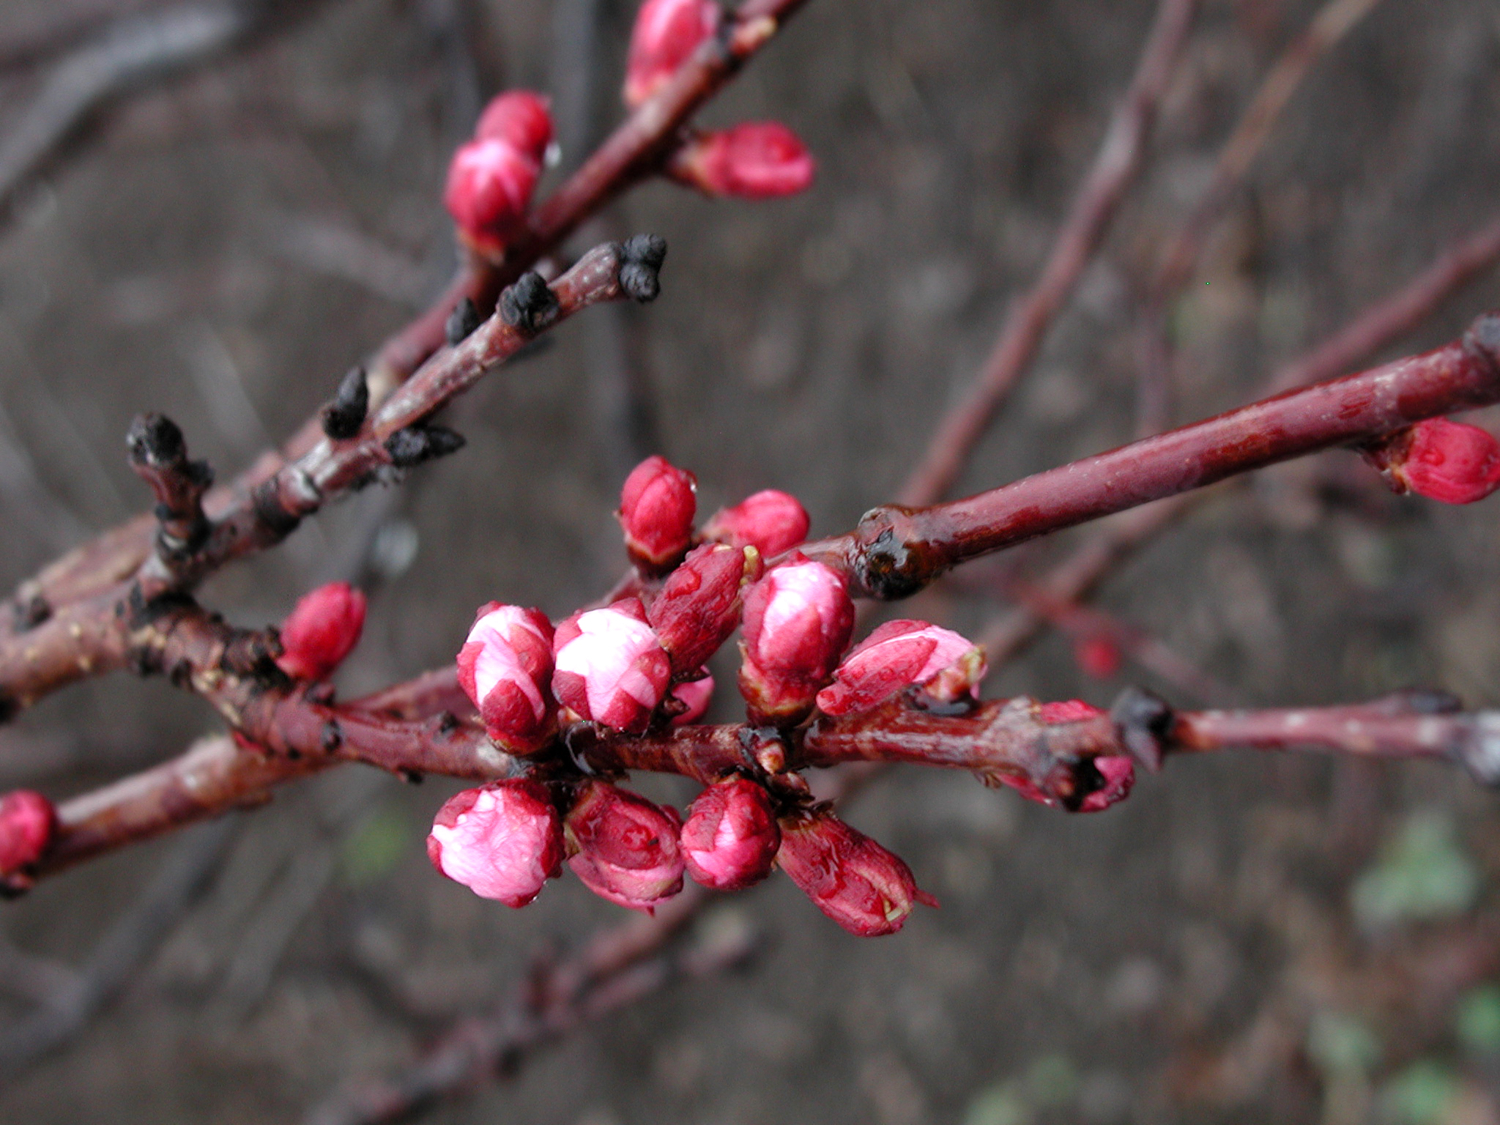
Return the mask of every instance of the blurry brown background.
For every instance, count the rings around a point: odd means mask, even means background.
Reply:
[[[703,925],[749,924],[764,940],[748,970],[669,989],[528,1059],[519,1073],[425,1119],[607,1125],[781,1122],[939,1122],[1500,1121],[1500,824],[1492,794],[1437,766],[1379,768],[1246,754],[1172,766],[1109,814],[1074,818],[933,770],[890,773],[848,809],[851,821],[899,851],[943,903],[888,940],[848,938],[781,879],[715,907]],[[355,574],[372,589],[371,623],[341,682],[351,694],[450,660],[477,604],[496,597],[562,614],[598,592],[623,563],[610,510],[632,460],[655,450],[698,472],[702,511],[770,485],[797,493],[821,533],[841,530],[893,492],[1039,262],[1133,66],[1153,6],[1138,0],[817,0],[706,114],[712,124],[775,116],[798,129],[820,160],[816,188],[789,202],[708,202],[659,184],[635,192],[595,227],[595,238],[652,230],[670,240],[662,299],[650,308],[597,310],[560,330],[554,347],[491,378],[448,415],[470,446],[394,491],[364,495],[306,526],[281,552],[216,578],[204,600],[246,625],[276,621],[311,583]],[[610,122],[632,6],[621,0],[326,0],[297,6],[213,62],[115,101],[24,181],[0,224],[0,559],[6,584],[146,502],[124,461],[123,433],[134,412],[161,408],[226,475],[315,409],[343,371],[431,297],[453,267],[452,233],[438,202],[446,158],[494,90],[525,84],[557,95],[567,169]],[[624,914],[565,878],[523,913],[477,899],[429,870],[421,840],[451,782],[413,787],[353,768],[284,791],[268,809],[86,866],[0,909],[0,1065],[74,968],[98,961],[101,936],[165,931],[116,1002],[0,1085],[0,1121],[293,1122],[340,1085],[407,1063],[456,1019],[495,1006],[545,948],[566,950]],[[1500,209],[1500,12],[1490,0],[1386,0],[1312,73],[1172,315],[1180,421],[1242,402],[1268,373]],[[1500,704],[1500,501],[1460,510],[1385,495],[1349,454],[1332,454],[1228,490],[1121,568],[1100,601],[1218,681],[1215,705],[1341,702],[1420,682]],[[1204,185],[1218,145],[1273,58],[1318,7],[1304,0],[1210,0],[1165,104],[1148,174],[964,481],[976,489],[1129,439],[1135,410],[1135,288]],[[214,720],[164,683],[119,679],[64,692],[0,733],[0,781],[63,796],[176,752]],[[0,140],[76,45],[143,0],[5,0],[0,7]],[[1107,682],[1086,680],[1056,634],[997,676],[988,692],[1107,702],[1128,681],[1197,702],[1132,664]],[[975,633],[1004,606],[974,582],[928,593],[904,611]],[[1442,342],[1500,297],[1493,273],[1467,289],[1401,350]]]

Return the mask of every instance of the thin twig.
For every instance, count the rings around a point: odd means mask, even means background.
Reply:
[[[930,505],[949,492],[1003,400],[1033,360],[1049,328],[1100,245],[1124,197],[1142,168],[1145,145],[1158,108],[1179,58],[1199,0],[1162,0],[1135,74],[1111,122],[1094,163],[1070,209],[1037,283],[1012,309],[986,363],[960,402],[949,410],[935,432],[922,461],[899,495],[900,504]]]

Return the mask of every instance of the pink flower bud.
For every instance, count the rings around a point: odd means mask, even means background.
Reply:
[[[680,837],[687,872],[696,882],[718,891],[741,890],[764,879],[770,872],[780,845],[780,832],[769,796],[763,787],[747,779],[737,778],[707,786],[691,805]]]
[[[568,865],[593,893],[625,907],[651,912],[652,905],[681,891],[684,866],[679,841],[681,822],[674,809],[660,807],[633,793],[602,782],[589,781],[565,819],[565,832],[571,857]]]
[[[638,567],[653,573],[664,572],[677,563],[691,546],[696,505],[696,478],[692,473],[676,468],[661,456],[652,456],[643,461],[629,474],[622,488],[621,505],[617,513],[624,530],[627,550]]]
[[[668,577],[648,612],[648,620],[671,659],[673,672],[680,675],[702,667],[736,628],[740,619],[742,586],[760,576],[761,566],[758,551],[715,544],[705,544],[692,550]]]
[[[480,610],[457,659],[459,683],[479,711],[489,737],[506,752],[523,755],[535,752],[549,741],[555,727],[555,706],[549,689],[553,671],[553,629],[546,616],[538,610],[490,602]]]
[[[1084,673],[1094,679],[1106,680],[1112,678],[1119,670],[1121,662],[1121,655],[1117,646],[1107,637],[1101,636],[1085,637],[1074,644],[1074,660]]]
[[[715,685],[714,677],[705,671],[701,678],[679,684],[672,689],[671,696],[685,708],[671,719],[671,726],[684,726],[694,723],[704,715],[711,701]]]
[[[921,621],[899,620],[881,625],[847,655],[834,674],[835,682],[817,694],[817,707],[827,715],[841,715],[871,708],[910,684],[927,684],[952,667],[955,674],[947,677],[942,689],[945,699],[950,702],[965,694],[972,696],[986,669],[982,651],[960,634]]]
[[[507,140],[481,139],[466,143],[457,150],[449,166],[444,202],[462,237],[481,253],[499,254],[524,219],[540,173],[540,163]]]
[[[361,635],[367,608],[366,596],[343,581],[319,586],[302,597],[280,627],[280,637],[284,652],[276,661],[281,670],[294,679],[316,681],[326,679],[355,647]]]
[[[633,108],[648,98],[670,79],[704,39],[713,34],[719,18],[719,6],[711,0],[646,0],[639,10],[631,36],[623,97],[626,105]]]
[[[471,888],[478,895],[518,908],[534,900],[547,880],[558,874],[563,856],[563,836],[559,817],[547,789],[531,779],[514,779],[462,791],[448,800],[439,811],[427,841],[428,858],[440,873]]]
[[[669,658],[648,623],[639,599],[627,598],[601,609],[576,614],[558,626],[554,639],[555,670],[552,687],[558,701],[582,718],[619,730],[639,733],[645,730],[652,714],[667,692],[671,671]]]
[[[757,122],[738,125],[728,130],[704,134],[685,145],[672,160],[671,171],[674,176],[709,195],[761,199],[797,194],[807,189],[813,181],[815,167],[814,160],[796,134],[779,122]]]
[[[549,110],[550,100],[531,91],[513,90],[501,93],[490,101],[479,118],[474,134],[476,140],[498,140],[509,144],[538,165],[542,164],[553,137],[553,125]]]
[[[807,512],[796,498],[786,493],[774,490],[763,490],[752,495],[734,507],[722,509],[713,515],[703,529],[704,539],[726,542],[738,547],[753,546],[766,558],[772,558],[806,541],[810,523]]]
[[[1393,480],[1413,492],[1444,503],[1467,504],[1484,498],[1500,487],[1500,441],[1486,431],[1472,425],[1434,418],[1411,427],[1404,454],[1394,451],[1388,464]]]
[[[788,561],[770,570],[744,597],[742,661],[738,682],[754,722],[797,723],[810,711],[818,691],[827,683],[852,633],[854,610],[842,577],[824,565],[794,552]]]
[[[1083,812],[1101,811],[1124,799],[1130,793],[1135,778],[1133,762],[1127,755],[1099,756],[1092,761],[1103,782],[1099,788],[1086,795],[1076,811]],[[1043,703],[1039,706],[1038,715],[1041,722],[1049,725],[1082,721],[1103,714],[1100,709],[1078,699]],[[1029,799],[1051,806],[1058,802],[1027,779],[997,773],[994,777]]]
[[[0,797],[0,875],[11,875],[23,872],[43,857],[55,834],[57,823],[56,812],[52,802],[40,793],[30,790],[13,790]]]
[[[782,845],[776,862],[825,915],[856,936],[881,936],[899,931],[917,902],[936,907],[936,899],[918,889],[910,869],[900,858],[829,813],[804,813],[781,820]]]

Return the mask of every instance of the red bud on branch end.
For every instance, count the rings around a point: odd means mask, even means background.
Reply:
[[[279,628],[283,652],[276,664],[289,676],[296,680],[322,681],[332,674],[357,644],[362,632],[367,606],[366,595],[343,582],[334,582],[318,587],[302,597]]]
[[[439,811],[427,841],[428,856],[438,872],[470,888],[477,894],[518,909],[534,900],[547,880],[558,875],[563,857],[563,839],[560,819],[547,790],[535,781],[515,779],[466,790],[449,799]]]
[[[936,899],[919,889],[909,868],[900,858],[829,813],[804,813],[781,820],[782,845],[776,862],[825,915],[856,936],[881,936],[898,932],[918,903],[936,907]]]

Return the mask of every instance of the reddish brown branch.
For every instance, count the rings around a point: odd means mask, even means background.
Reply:
[[[1433,351],[1333,381],[1297,390],[1038,474],[976,496],[923,509],[888,506],[871,510],[853,534],[808,545],[803,552],[844,571],[856,591],[883,599],[908,596],[956,564],[1057,530],[1211,484],[1226,478],[1322,449],[1367,442],[1426,418],[1500,402],[1500,314],[1479,318],[1463,339]]]
[[[952,487],[1005,396],[1031,364],[1049,328],[1100,245],[1124,197],[1141,170],[1146,142],[1161,99],[1179,59],[1199,0],[1162,0],[1135,74],[1111,122],[1094,163],[1072,205],[1036,285],[1013,307],[985,364],[961,401],[949,410],[933,436],[923,460],[899,496],[900,504],[928,505],[942,498]]]

